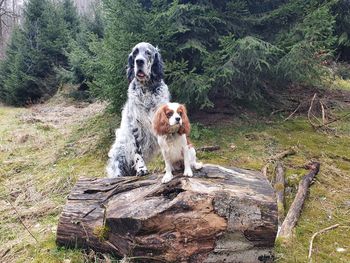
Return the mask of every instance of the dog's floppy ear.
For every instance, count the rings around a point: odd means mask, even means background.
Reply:
[[[180,127],[178,132],[180,135],[185,134],[188,136],[190,135],[190,123],[189,119],[187,115],[187,111],[185,106],[184,105],[180,105],[178,109],[178,112],[181,112],[182,121],[182,125]]]
[[[156,51],[155,56],[151,71],[151,75],[153,80],[158,81],[159,81],[164,78],[164,64],[160,54],[157,48]]]
[[[167,115],[166,117],[166,113],[167,105],[165,104],[159,108],[155,114],[153,121],[153,128],[156,134],[159,135],[164,135],[169,133],[170,127],[169,121]]]
[[[127,72],[127,76],[129,83],[133,80],[135,76],[134,69],[134,61],[133,54],[130,54],[128,58]]]

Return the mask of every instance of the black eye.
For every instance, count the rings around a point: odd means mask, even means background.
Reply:
[[[171,112],[169,112],[166,114],[169,119],[173,114],[172,112]]]
[[[181,116],[182,116],[182,112],[177,113]]]
[[[148,50],[145,51],[145,52],[147,56],[151,56],[151,52]]]
[[[139,52],[139,49],[137,47],[133,52],[133,56],[135,57]]]

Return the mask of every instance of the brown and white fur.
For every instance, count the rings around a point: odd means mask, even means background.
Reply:
[[[172,180],[173,176],[172,171],[176,170],[180,164],[180,166],[184,167],[184,176],[193,177],[192,167],[197,170],[202,168],[202,163],[197,163],[195,149],[191,144],[188,137],[190,133],[190,124],[185,106],[178,103],[167,103],[160,107],[155,114],[153,121],[153,128],[165,162],[165,174],[162,179],[162,183],[166,183]]]

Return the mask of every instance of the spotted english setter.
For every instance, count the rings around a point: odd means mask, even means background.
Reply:
[[[170,97],[167,85],[163,82],[163,62],[160,54],[157,48],[148,43],[142,42],[135,46],[129,56],[128,63],[127,75],[129,82],[127,101],[123,108],[120,128],[115,131],[116,136],[115,141],[108,154],[109,158],[107,169],[108,177],[132,176],[136,175],[141,176],[148,174],[148,170],[146,164],[153,156],[159,152],[159,147],[155,136],[152,131],[152,120],[155,113],[159,106],[168,102]]]

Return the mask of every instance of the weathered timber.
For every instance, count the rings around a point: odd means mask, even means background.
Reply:
[[[285,183],[285,179],[284,174],[285,174],[284,169],[281,162],[278,161],[276,166],[275,173],[275,182],[274,186],[276,194],[277,203],[278,209],[278,226],[280,227],[282,224],[284,220],[285,216],[284,201]]]
[[[169,184],[160,184],[162,174],[154,174],[144,177],[126,177],[111,179],[80,179],[69,195],[68,200],[60,217],[57,232],[57,245],[69,247],[91,248],[96,251],[111,253],[120,257],[124,256],[138,258],[140,262],[271,262],[273,258],[273,248],[277,230],[277,207],[273,190],[267,179],[258,172],[233,168],[228,168],[212,165],[205,165],[203,169],[194,173],[194,177],[188,178],[178,174]]]
[[[288,212],[284,220],[278,233],[278,238],[287,239],[292,235],[293,228],[294,228],[299,218],[305,200],[307,196],[308,190],[311,183],[314,178],[318,173],[320,168],[320,163],[316,162],[313,162],[308,166],[310,169],[309,173],[305,175],[299,183],[298,190],[294,200],[290,207]]]

